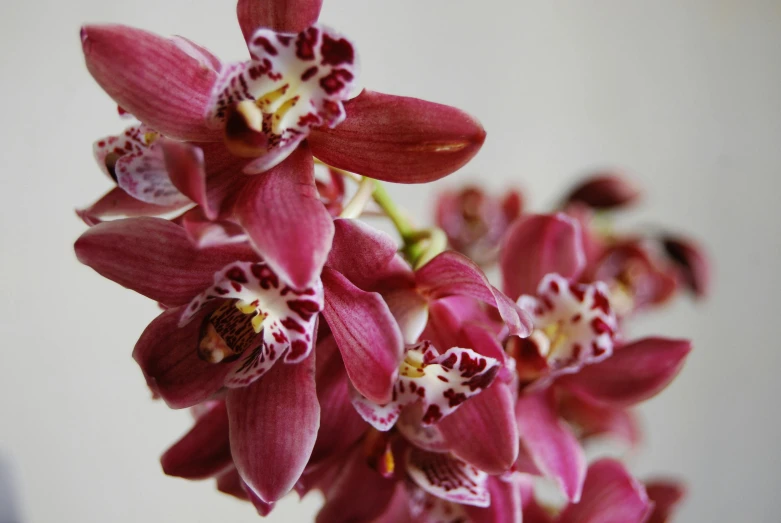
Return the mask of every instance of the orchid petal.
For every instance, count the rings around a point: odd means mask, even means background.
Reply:
[[[650,517],[645,523],[667,523],[670,519],[670,515],[686,495],[686,490],[685,486],[678,482],[673,480],[653,480],[645,483],[645,487],[648,497],[653,504],[653,511]]]
[[[116,174],[114,170],[117,161],[123,156],[128,154],[140,152],[148,148],[151,144],[151,139],[157,137],[157,133],[143,123],[126,128],[121,134],[103,137],[93,143],[93,154],[97,163],[103,172],[109,177],[116,180]]]
[[[218,491],[235,497],[242,500],[250,500],[244,483],[235,467],[230,468],[216,477],[216,484]]]
[[[490,506],[481,508],[468,505],[464,507],[472,523],[522,523],[522,514],[520,478],[518,474],[512,474],[507,477],[488,477],[487,486],[491,501]]]
[[[236,223],[225,220],[212,221],[205,214],[202,207],[198,206],[191,209],[180,216],[178,221],[186,233],[188,238],[197,248],[201,249],[234,243],[244,243],[248,241],[248,237],[245,231]]]
[[[521,396],[516,403],[516,414],[521,440],[536,466],[547,477],[555,481],[570,501],[576,503],[580,500],[583,483],[586,473],[586,460],[582,449],[576,438],[568,428],[559,420],[553,404],[553,398],[550,390]]]
[[[270,1],[248,0],[239,0],[237,6],[238,21],[245,39],[249,43],[256,30],[261,27],[282,33],[298,33],[315,24],[318,18],[322,4],[322,0],[280,0]]]
[[[513,410],[514,396],[509,385],[497,379],[494,384],[462,406],[458,411],[443,419],[438,425],[452,453],[461,459],[491,474],[500,474],[510,469],[517,457],[519,446],[518,430]],[[491,445],[486,445],[485,441],[490,441]]]
[[[205,288],[211,285],[215,271],[236,260],[250,260],[258,258],[246,245],[225,245],[218,248],[198,249],[194,247],[181,227],[167,220],[158,218],[136,217],[97,224],[85,232],[75,243],[75,251],[79,260],[105,277],[152,299],[170,306],[184,305]]]
[[[77,215],[90,227],[101,223],[101,218],[110,217],[130,217],[163,215],[180,208],[179,204],[168,206],[161,206],[144,202],[133,197],[119,187],[115,187],[87,208],[76,211]]]
[[[151,388],[172,408],[183,408],[195,405],[207,399],[222,388],[225,377],[229,370],[227,366],[215,365],[202,360],[198,356],[197,349],[202,321],[209,312],[208,308],[198,314],[190,324],[182,328],[177,325],[184,307],[178,307],[165,311],[149,324],[138,341],[133,352],[133,357],[141,368]]]
[[[263,500],[269,503],[279,499],[291,490],[304,469],[314,446],[319,423],[320,412],[314,382],[314,357],[310,356],[307,360],[295,365],[278,365],[262,379],[246,387],[229,390],[226,400],[229,418],[231,447],[237,468],[245,482]]]
[[[81,28],[81,40],[88,70],[105,91],[123,108],[157,131],[168,137],[186,140],[219,140],[219,133],[207,128],[204,116],[213,85],[217,79],[215,71],[184,51],[176,42],[139,29],[118,25],[95,25]]]
[[[327,265],[347,277],[353,284],[364,289],[370,286],[386,268],[396,254],[397,246],[394,240],[387,234],[357,220],[345,219],[335,219],[334,224],[335,230],[332,247],[328,256]]]
[[[227,65],[221,72],[212,94],[208,118],[212,126],[225,128],[226,145],[238,155],[254,158],[244,169],[244,173],[257,174],[272,168],[284,160],[309,133],[311,129],[322,126],[335,127],[346,118],[342,101],[348,98],[358,73],[357,57],[352,43],[345,37],[325,27],[314,25],[295,35],[280,34],[268,29],[258,29],[247,42],[253,60]]]
[[[162,206],[185,206],[193,202],[173,184],[167,170],[162,146],[157,139],[152,145],[139,151],[127,154],[118,159],[115,166],[116,179],[119,186],[132,196],[142,201]]]
[[[486,473],[467,463],[447,454],[427,452],[411,446],[406,455],[406,466],[408,475],[420,488],[432,495],[442,499],[456,503],[481,507],[488,507],[491,501],[490,495],[486,487],[487,477]]]
[[[408,523],[461,523],[469,521],[465,510],[465,505],[449,501],[433,495],[419,488],[408,489],[410,492],[408,501],[409,505],[410,518]]]
[[[579,503],[569,505],[560,515],[556,523],[643,523],[651,512],[651,504],[643,486],[627,472],[621,463],[611,459],[603,459],[594,463],[589,467],[583,490],[583,496]]]
[[[217,209],[212,208],[207,198],[205,165],[204,160],[204,153],[202,149],[191,144],[166,139],[162,139],[161,143],[165,166],[171,184],[190,200],[200,205],[207,217],[213,220],[217,218]]]
[[[576,432],[582,441],[590,439],[588,438],[605,436],[613,438],[632,447],[637,447],[642,441],[642,432],[639,422],[634,414],[629,410],[594,404],[584,401],[573,395],[563,395],[559,402],[558,408],[560,415],[576,428]]]
[[[317,278],[327,258],[334,234],[332,219],[323,205],[318,199],[314,181],[312,157],[307,148],[303,145],[285,162],[273,170],[258,176],[246,186],[234,209],[239,221],[246,230],[255,246],[275,273],[295,288],[305,288]]]
[[[401,334],[387,306],[379,294],[366,292],[359,289],[338,272],[326,267],[323,272],[322,277],[326,292],[323,314],[330,327],[341,352],[347,373],[352,383],[362,395],[377,403],[384,403],[390,400],[403,352],[403,343]]]
[[[581,203],[595,209],[609,210],[630,205],[636,202],[640,195],[638,188],[629,182],[627,178],[618,173],[606,172],[593,175],[574,188],[566,199],[566,203]]]
[[[164,472],[168,475],[191,479],[204,479],[218,474],[233,465],[230,448],[228,428],[228,417],[224,402],[218,402],[206,412],[196,419],[193,428],[165,452],[161,458],[161,464]]]
[[[404,342],[408,344],[412,344],[417,343],[426,326],[429,316],[429,303],[413,288],[399,288],[383,292],[383,297],[400,328],[403,336]]]
[[[436,423],[453,412],[462,404],[485,389],[492,383],[500,368],[500,362],[495,359],[482,356],[469,349],[451,348],[441,355],[428,341],[407,348],[398,379],[394,385],[392,401],[384,405],[379,405],[354,393],[352,399],[357,411],[364,419],[378,430],[387,431],[394,425],[403,407],[420,401],[423,410],[422,425],[428,425]]]
[[[205,290],[191,301],[181,318],[181,325],[187,324],[194,315],[214,299],[236,300],[226,306],[239,309],[226,320],[225,333],[221,332],[222,325],[210,320],[213,327],[222,340],[212,347],[218,354],[213,355],[218,363],[229,354],[225,352],[244,352],[234,365],[226,381],[227,387],[242,387],[257,379],[268,371],[278,359],[284,358],[285,363],[299,363],[309,356],[314,343],[315,330],[318,314],[323,309],[323,287],[319,281],[305,289],[295,290],[284,284],[276,274],[264,262],[233,262],[214,274],[214,284]],[[241,347],[225,346],[231,336],[240,337]],[[246,337],[262,337],[262,343],[256,343]]]
[[[358,97],[345,103],[347,118],[343,124],[334,129],[319,129],[311,133],[309,140],[314,154],[321,160],[330,165],[376,179],[402,183],[421,183],[433,181],[454,172],[468,162],[479,150],[485,138],[485,131],[475,119],[458,109],[422,100],[367,91],[363,91]]]
[[[343,453],[357,441],[366,430],[366,426],[351,404],[348,394],[348,378],[340,355],[333,337],[329,337],[318,343],[316,351],[317,364],[316,375],[316,383],[317,395],[321,411],[321,421],[314,449],[309,464],[317,463],[332,455]]]
[[[645,338],[629,344],[616,351],[612,357],[598,364],[582,369],[576,374],[561,379],[563,383],[570,391],[586,401],[615,408],[632,406],[657,394],[669,384],[680,371],[691,348],[691,344],[688,340],[657,338]]]
[[[423,424],[422,420],[425,413],[421,403],[417,402],[410,405],[402,409],[399,417],[396,422],[395,427],[404,437],[409,442],[415,446],[424,450],[435,452],[445,452],[449,450],[448,445],[437,424]]]
[[[707,296],[711,285],[711,270],[706,253],[697,243],[690,239],[671,236],[665,236],[662,240],[664,249],[668,257],[681,271],[685,285],[697,298],[703,298]]]
[[[492,286],[481,269],[470,260],[461,254],[449,251],[440,254],[416,271],[415,276],[418,291],[431,299],[436,299],[448,296],[457,295],[467,296],[477,299],[497,308],[502,318],[509,328],[509,334],[524,337],[531,332],[532,324],[528,315],[517,307],[509,298]]]
[[[315,519],[315,523],[339,523],[348,521],[361,522],[368,522],[381,515],[389,504],[395,492],[396,482],[391,479],[387,479],[367,465],[360,445],[344,461],[340,461],[339,465],[341,472],[324,491],[326,502]]]
[[[523,294],[533,294],[544,276],[549,273],[557,273],[567,278],[576,278],[585,267],[585,257],[580,227],[577,221],[562,213],[552,215],[530,215],[515,222],[508,230],[502,250],[500,262],[503,284],[502,289],[511,299],[516,299]]]

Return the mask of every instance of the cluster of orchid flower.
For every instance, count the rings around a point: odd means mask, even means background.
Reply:
[[[357,90],[358,60],[352,41],[317,22],[320,0],[238,0],[238,19],[251,55],[247,61],[225,64],[201,46],[181,37],[165,38],[121,25],[86,26],[81,34],[87,68],[125,116],[139,120],[121,134],[96,141],[95,158],[117,186],[79,214],[89,227],[74,246],[79,260],[105,277],[158,302],[164,311],[142,333],[133,353],[154,395],[175,409],[192,408],[194,427],[161,457],[165,473],[189,479],[215,478],[218,490],[251,502],[263,516],[287,493],[321,491],[325,501],[316,521],[515,522],[660,522],[683,493],[676,483],[640,483],[618,461],[603,458],[588,465],[582,445],[597,435],[613,435],[635,444],[639,433],[629,408],[659,392],[674,378],[691,348],[688,341],[662,338],[623,339],[623,325],[634,313],[667,302],[680,288],[704,295],[708,266],[694,243],[662,235],[621,235],[605,226],[610,210],[632,203],[638,194],[619,175],[594,176],[570,194],[553,214],[526,213],[519,193],[496,199],[473,187],[440,196],[435,227],[418,230],[379,182],[426,183],[456,171],[477,153],[486,135],[478,122],[458,109],[416,99]],[[563,508],[539,505],[532,490],[538,476],[554,481],[568,501]],[[400,242],[359,219],[367,215],[388,217],[399,233]],[[482,269],[499,262],[502,290],[492,286]]]

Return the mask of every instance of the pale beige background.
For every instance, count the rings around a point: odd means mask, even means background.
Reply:
[[[688,477],[693,490],[680,521],[779,521],[781,466],[779,311],[779,174],[781,155],[781,4],[777,1],[577,1],[328,0],[321,19],[354,38],[362,55],[364,84],[381,91],[422,97],[462,107],[480,118],[490,134],[481,154],[462,172],[432,187],[392,187],[393,193],[409,202],[420,219],[428,218],[433,190],[477,178],[494,189],[522,183],[541,210],[583,169],[601,165],[621,166],[634,173],[649,193],[645,205],[631,220],[681,226],[704,239],[716,260],[716,291],[710,304],[697,309],[684,302],[645,322],[637,331],[694,337],[696,349],[679,382],[642,409],[649,435],[643,453],[630,461],[639,474],[667,471]],[[194,484],[162,476],[155,457],[188,426],[187,415],[152,403],[129,352],[146,322],[158,312],[154,305],[78,266],[71,252],[72,242],[84,227],[72,213],[108,187],[91,158],[91,141],[122,128],[111,103],[87,75],[80,53],[78,29],[82,22],[123,22],[163,33],[186,35],[229,59],[245,56],[231,1],[143,0],[4,1],[0,7],[1,107],[0,222],[2,229],[0,328],[0,461],[12,462],[22,516],[29,522],[256,521],[252,508],[212,492],[211,484]],[[282,503],[269,521],[305,521],[318,504],[315,499],[301,505],[294,501]]]

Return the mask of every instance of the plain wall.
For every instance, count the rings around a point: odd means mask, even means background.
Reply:
[[[648,191],[640,209],[622,222],[678,227],[702,239],[715,261],[715,291],[709,303],[696,308],[685,300],[637,325],[634,332],[693,337],[696,348],[679,380],[641,409],[647,431],[645,447],[628,461],[638,474],[666,473],[686,477],[692,492],[678,520],[776,522],[781,509],[778,398],[781,393],[779,335],[779,171],[781,167],[781,3],[774,1],[705,0],[641,2],[632,0],[566,1],[327,0],[321,20],[355,39],[361,56],[363,85],[375,90],[424,98],[460,107],[480,118],[489,134],[481,153],[459,173],[427,187],[393,186],[390,192],[406,202],[421,222],[429,219],[435,191],[476,179],[495,191],[516,183],[526,189],[533,207],[542,211],[581,173],[602,165],[623,168]],[[0,56],[2,60],[0,144],[0,225],[2,232],[0,287],[0,453],[15,484],[19,510],[27,522],[256,521],[252,508],[213,491],[212,483],[196,484],[163,476],[156,457],[189,426],[188,415],[152,402],[130,352],[143,327],[158,311],[153,303],[97,276],[74,259],[71,242],[86,228],[73,214],[109,187],[90,155],[93,140],[124,128],[111,102],[91,79],[83,64],[77,31],[83,22],[117,22],[189,37],[229,60],[246,56],[231,2],[172,0],[78,0],[3,3],[0,12]],[[283,502],[268,521],[303,521],[318,507],[314,497],[299,505],[295,499]]]

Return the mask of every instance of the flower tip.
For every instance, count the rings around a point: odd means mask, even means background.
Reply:
[[[640,196],[640,190],[623,175],[616,172],[603,172],[594,174],[578,185],[572,190],[566,200],[567,203],[582,203],[595,209],[608,210],[627,206],[636,202]]]
[[[82,26],[80,29],[80,39],[82,44],[82,48],[85,55],[88,55],[91,47],[91,43],[89,40],[88,30],[88,26]]]

